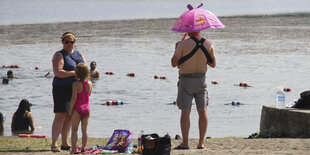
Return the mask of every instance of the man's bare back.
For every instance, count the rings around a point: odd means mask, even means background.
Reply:
[[[210,67],[214,68],[216,64],[216,60],[214,52],[214,48],[210,41],[206,40],[203,45],[207,50],[213,60],[213,62],[212,63],[208,62],[207,61],[206,57],[201,49],[197,49],[199,50],[189,59],[179,66],[179,74],[183,74],[202,73],[206,73],[207,71],[207,63]],[[180,59],[188,54],[193,50],[196,45],[196,42],[190,38],[186,39],[186,40],[178,42],[176,46],[176,50],[172,58],[171,62],[173,67],[177,66]],[[196,36],[196,37],[199,41],[201,38],[200,36]]]

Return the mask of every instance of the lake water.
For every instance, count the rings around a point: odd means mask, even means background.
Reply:
[[[128,129],[134,132],[136,138],[141,129],[148,133],[156,132],[162,135],[168,133],[173,136],[177,134],[181,135],[179,124],[180,110],[175,106],[170,104],[176,99],[178,74],[177,69],[170,66],[170,59],[173,53],[175,42],[181,39],[182,34],[170,32],[176,19],[152,19],[130,20],[100,21],[99,20],[109,20],[108,18],[93,18],[86,13],[81,21],[98,20],[93,22],[83,22],[6,26],[12,23],[16,24],[73,21],[79,20],[79,18],[67,18],[57,13],[64,11],[59,5],[66,2],[55,1],[57,2],[47,2],[49,7],[46,12],[55,12],[54,18],[42,18],[31,19],[29,22],[20,17],[20,13],[16,13],[16,18],[5,19],[1,11],[0,42],[0,65],[9,65],[16,64],[21,67],[13,70],[17,78],[10,80],[8,85],[0,84],[0,111],[6,114],[4,136],[11,136],[10,127],[12,115],[16,110],[21,99],[25,98],[34,104],[31,110],[34,116],[34,125],[43,127],[35,130],[35,134],[44,134],[51,138],[51,127],[54,116],[52,94],[52,82],[53,74],[48,77],[43,77],[47,72],[52,70],[51,60],[54,53],[62,48],[59,38],[63,32],[69,30],[75,32],[77,36],[77,48],[85,57],[88,64],[92,61],[96,61],[103,78],[94,82],[93,92],[90,98],[91,110],[91,116],[89,124],[89,137],[110,137],[115,129]],[[215,137],[224,137],[229,136],[246,137],[252,133],[259,131],[260,118],[262,105],[274,105],[275,92],[278,85],[291,88],[292,92],[286,93],[286,101],[290,102],[299,97],[299,93],[308,89],[310,84],[307,80],[310,75],[306,72],[310,67],[309,45],[310,35],[309,20],[310,14],[288,14],[277,16],[221,17],[221,21],[227,26],[223,29],[203,31],[203,36],[211,40],[215,47],[217,58],[217,67],[213,69],[209,68],[207,75],[210,104],[208,108],[209,124],[206,136]],[[198,139],[198,117],[195,106],[192,107],[190,137]],[[137,15],[133,18],[153,18],[177,16],[185,10],[182,4],[180,11],[161,16],[141,16]],[[111,106],[101,105],[109,100],[123,100],[126,104],[119,106]],[[105,7],[114,5],[104,5],[113,1],[87,1],[87,3],[101,4]],[[81,8],[85,8],[86,1],[74,1],[73,8],[77,8],[78,3]],[[246,82],[253,87],[244,88],[233,85],[242,82]],[[21,1],[26,6],[37,2],[39,6],[44,4],[40,1]],[[144,7],[156,2],[149,1],[132,1],[135,3],[142,2]],[[180,6],[173,1],[168,1],[165,7]],[[236,100],[244,104],[240,106],[226,105]],[[10,6],[10,1],[0,1],[1,7]],[[5,76],[8,68],[0,68],[0,76]],[[166,80],[154,79],[153,75],[166,76]],[[136,73],[136,77],[127,77],[127,73]],[[119,13],[119,19],[127,18],[125,14]],[[104,72],[114,72],[115,75],[105,75]],[[218,85],[211,84],[212,79],[218,81]],[[240,6],[249,2],[239,0]],[[25,16],[29,16],[32,12],[27,12]],[[45,13],[43,10],[39,11],[41,15]],[[226,15],[223,11],[217,14]],[[297,8],[291,12],[299,12]],[[72,15],[67,10],[66,15]],[[4,11],[13,12],[9,9]],[[35,67],[40,67],[36,71]]]
[[[49,1],[51,0],[0,0],[0,25],[20,24],[39,23],[69,22],[72,21],[89,21],[108,20],[131,19],[167,18],[175,18],[177,17],[187,10],[186,5],[191,3],[193,7],[197,7],[200,3],[204,4],[203,8],[212,11],[215,15],[220,16],[250,15],[261,14],[293,13],[298,12],[310,12],[310,2],[307,0],[250,0],[203,0],[199,1],[195,0],[126,0],[57,0]]]

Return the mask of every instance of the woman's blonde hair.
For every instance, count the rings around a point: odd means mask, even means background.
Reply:
[[[88,80],[90,73],[90,72],[87,65],[83,63],[79,63],[76,67],[75,70],[76,78],[82,81],[84,81]]]

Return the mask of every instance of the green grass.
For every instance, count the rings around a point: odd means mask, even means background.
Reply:
[[[0,152],[28,152],[32,151],[35,152],[46,151],[50,151],[51,143],[51,139],[49,138],[43,139],[45,138],[27,138],[9,137],[1,137],[0,140]],[[109,139],[103,138],[88,138],[87,148],[88,147],[92,147],[98,145],[105,145]],[[81,139],[79,139],[78,142],[78,146],[81,146]],[[59,147],[61,143],[61,142],[60,138],[58,141]]]

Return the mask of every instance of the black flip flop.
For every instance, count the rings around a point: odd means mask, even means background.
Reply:
[[[178,146],[173,149],[178,150],[185,150],[190,149],[188,147],[184,147],[179,145],[180,146]]]

